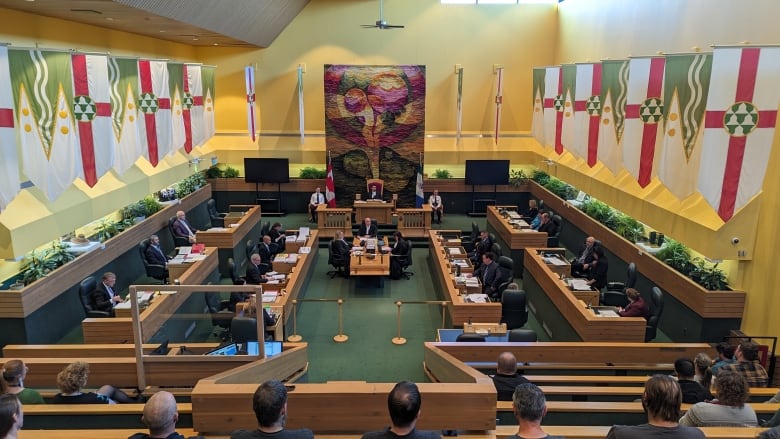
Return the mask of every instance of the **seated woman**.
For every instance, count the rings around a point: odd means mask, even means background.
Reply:
[[[30,389],[24,387],[24,380],[28,371],[28,367],[20,360],[11,360],[6,361],[2,369],[2,379],[0,379],[0,394],[15,394],[22,404],[43,404],[45,403],[42,397],[37,391]]]
[[[629,287],[626,291],[626,295],[630,303],[624,308],[620,308],[618,314],[623,317],[642,317],[647,319],[650,313],[650,310],[648,305],[641,296],[638,290]]]
[[[528,203],[528,208],[522,215],[522,219],[526,221],[533,221],[538,215],[539,211],[537,207],[537,203],[535,199],[530,199]]]
[[[282,224],[276,221],[271,227],[268,232],[268,236],[270,236],[273,243],[277,244],[280,253],[285,251],[286,238],[286,234],[282,229]]]
[[[18,430],[22,428],[23,422],[23,415],[22,404],[16,396],[12,394],[4,394],[0,396],[0,439],[14,439],[18,437]]]
[[[598,246],[599,247],[594,247],[593,254],[594,259],[589,268],[587,284],[597,290],[603,289],[607,283],[608,261],[602,247]]]
[[[702,402],[694,404],[679,421],[679,425],[701,427],[716,426],[756,427],[758,423],[756,414],[752,407],[746,403],[749,398],[749,387],[744,375],[726,370],[722,370],[715,379],[713,389],[717,397],[716,403]]]
[[[82,392],[83,387],[87,385],[87,379],[89,372],[89,364],[83,361],[77,361],[70,364],[57,375],[57,385],[60,391],[53,399],[53,403],[62,404],[105,404],[128,403],[143,402],[140,395],[136,398],[132,398],[122,391],[112,386],[108,385],[103,386],[95,392]]]

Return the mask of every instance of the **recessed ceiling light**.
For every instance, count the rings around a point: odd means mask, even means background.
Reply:
[[[193,37],[192,39],[193,41],[197,41],[200,39],[196,37]]]
[[[159,30],[159,33],[164,33],[167,31],[163,30]]]
[[[114,18],[110,17],[106,17],[106,20],[109,21],[114,21]]]
[[[218,46],[220,44],[218,43],[213,43],[214,46]]]

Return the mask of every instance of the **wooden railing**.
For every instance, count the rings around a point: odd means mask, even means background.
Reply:
[[[431,227],[431,209],[428,204],[424,204],[421,208],[401,208],[397,209],[398,221],[397,227],[404,237],[427,237],[427,232]]]

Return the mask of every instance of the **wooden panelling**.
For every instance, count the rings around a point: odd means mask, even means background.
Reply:
[[[318,230],[325,237],[330,238],[334,237],[337,231],[342,231],[346,238],[352,236],[352,226],[351,219],[352,209],[348,208],[330,208],[323,204],[318,206],[317,210]]]
[[[226,219],[225,226],[226,230],[222,231],[199,231],[196,235],[198,243],[202,243],[209,247],[215,247],[227,249],[232,249],[239,245],[246,236],[257,224],[261,218],[261,210],[260,206],[252,206],[239,220],[236,227],[231,227]]]
[[[487,224],[493,228],[503,241],[507,243],[512,250],[523,249],[527,247],[543,247],[547,246],[547,233],[534,231],[527,229],[516,229],[504,218],[499,213],[498,209],[503,207],[516,208],[516,206],[487,206]]]
[[[397,227],[404,237],[425,237],[431,226],[431,210],[430,205],[425,204],[420,208],[400,208],[396,210],[398,217],[398,222]]]

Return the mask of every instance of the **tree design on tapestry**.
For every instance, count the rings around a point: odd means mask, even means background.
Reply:
[[[355,193],[366,193],[366,179],[379,178],[384,180],[384,199],[389,200],[397,192],[400,206],[414,206],[416,174],[424,144],[425,122],[425,66],[371,66],[325,65],[324,80],[326,136],[327,150],[331,153],[336,191],[336,198],[340,205],[351,205]]]

